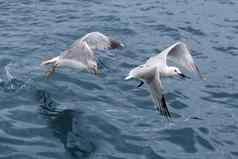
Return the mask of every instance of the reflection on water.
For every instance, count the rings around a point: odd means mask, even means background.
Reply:
[[[41,103],[40,107],[40,111],[43,116],[45,116],[49,127],[56,138],[60,140],[69,154],[74,157],[78,158],[79,157],[83,158],[87,158],[91,156],[106,156],[109,158],[117,158],[116,153],[115,155],[111,154],[111,149],[113,148],[121,153],[124,153],[124,156],[130,156],[129,153],[133,156],[140,155],[144,155],[149,158],[160,158],[162,159],[165,158],[155,153],[150,147],[143,145],[135,145],[126,141],[134,141],[139,140],[143,141],[143,139],[128,135],[122,135],[120,130],[116,127],[112,125],[105,120],[95,115],[91,115],[87,116],[85,113],[73,110],[65,109],[67,110],[59,110],[56,103],[47,92],[43,90],[39,90],[37,93],[38,98]],[[100,154],[95,151],[105,148],[101,148],[101,144],[105,143],[112,144],[105,147],[109,150],[105,150],[107,153]]]
[[[208,149],[212,151],[215,151],[215,148],[205,139],[200,136],[191,128],[182,128],[184,129],[172,130],[165,130],[161,132],[163,135],[168,137],[162,137],[163,140],[169,141],[177,145],[178,145],[183,148],[185,152],[190,153],[195,153],[198,151],[195,145],[197,144],[201,144],[203,147]]]
[[[57,103],[54,102],[51,98],[49,94],[43,90],[38,90],[37,95],[41,103],[40,107],[41,109],[40,110],[41,114],[45,116],[47,120],[48,124],[48,125],[52,131],[55,137],[59,138],[62,143],[63,143],[65,148],[72,156],[79,157],[87,157],[92,153],[94,152],[94,146],[90,139],[89,133],[83,133],[88,130],[86,128],[85,130],[83,126],[80,126],[80,130],[77,129],[77,132],[74,128],[76,123],[82,121],[75,121],[75,115],[78,118],[83,114],[72,110],[58,110],[57,107]]]

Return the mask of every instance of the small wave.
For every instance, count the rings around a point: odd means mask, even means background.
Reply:
[[[19,89],[23,88],[25,86],[25,82],[22,81],[16,78],[11,72],[11,68],[10,68],[12,64],[13,63],[11,63],[7,64],[4,68],[5,72],[5,76],[4,78],[6,79],[0,79],[0,87],[6,92],[14,92]]]
[[[201,36],[206,36],[206,34],[199,29],[196,29],[190,26],[186,27],[179,27],[180,29],[190,33],[194,35]]]
[[[213,47],[214,49],[221,52],[228,53],[234,56],[237,56],[238,54],[237,52],[238,48],[233,46],[229,46],[227,47]]]

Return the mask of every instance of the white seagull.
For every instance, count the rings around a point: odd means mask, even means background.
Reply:
[[[112,39],[109,37],[99,32],[92,32],[87,34],[81,38],[77,40],[67,49],[60,54],[60,55],[48,60],[42,62],[41,65],[44,65],[53,64],[53,65],[52,69],[48,71],[48,77],[54,73],[56,69],[60,66],[67,66],[73,68],[79,69],[81,71],[85,71],[91,73],[97,74],[99,73],[98,66],[96,60],[95,52],[98,48],[98,50],[113,49],[125,46],[121,43]]]
[[[162,86],[161,82],[160,77],[164,77],[179,76],[183,78],[189,78],[186,76],[181,72],[179,68],[172,66],[168,66],[168,61],[169,61],[182,66],[188,70],[192,72],[196,72],[200,75],[198,68],[194,63],[193,59],[185,43],[181,42],[177,42],[164,50],[161,53],[151,57],[147,60],[145,64],[139,65],[138,67],[134,68],[130,71],[128,75],[125,79],[127,80],[132,79],[137,79],[141,81],[141,83],[137,86],[139,87],[144,84],[145,81],[149,87],[154,103],[156,110],[159,110],[162,115],[169,117],[171,117],[166,104],[165,97],[162,92]]]

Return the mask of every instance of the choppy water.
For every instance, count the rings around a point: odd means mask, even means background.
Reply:
[[[0,158],[34,159],[97,158],[121,159],[126,158],[148,159],[181,158],[218,158],[223,159],[238,158],[238,75],[237,63],[238,57],[238,2],[234,0],[211,0],[189,1],[185,0],[169,1],[165,0],[135,1],[122,0],[118,1],[108,1],[94,0],[90,1],[80,0],[9,0],[0,2]],[[163,83],[167,89],[167,97],[170,109],[173,115],[173,121],[169,122],[154,111],[153,103],[145,87],[136,90],[137,83],[133,81],[128,82],[123,80],[128,71],[133,67],[144,62],[151,55],[175,42],[177,40],[184,40],[192,49],[192,53],[202,72],[208,76],[208,80],[204,81],[197,79],[182,81],[178,79],[169,80]],[[75,40],[90,31],[100,31],[122,41],[126,44],[126,48],[121,50],[114,50],[100,57],[109,68],[103,68],[103,73],[100,78],[87,74],[68,69],[61,69],[49,80],[45,79],[45,69],[40,67],[39,63],[45,59],[56,55],[67,47]]]

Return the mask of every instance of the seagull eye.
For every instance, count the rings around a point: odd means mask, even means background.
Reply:
[[[177,72],[177,70],[174,70],[174,72]]]

